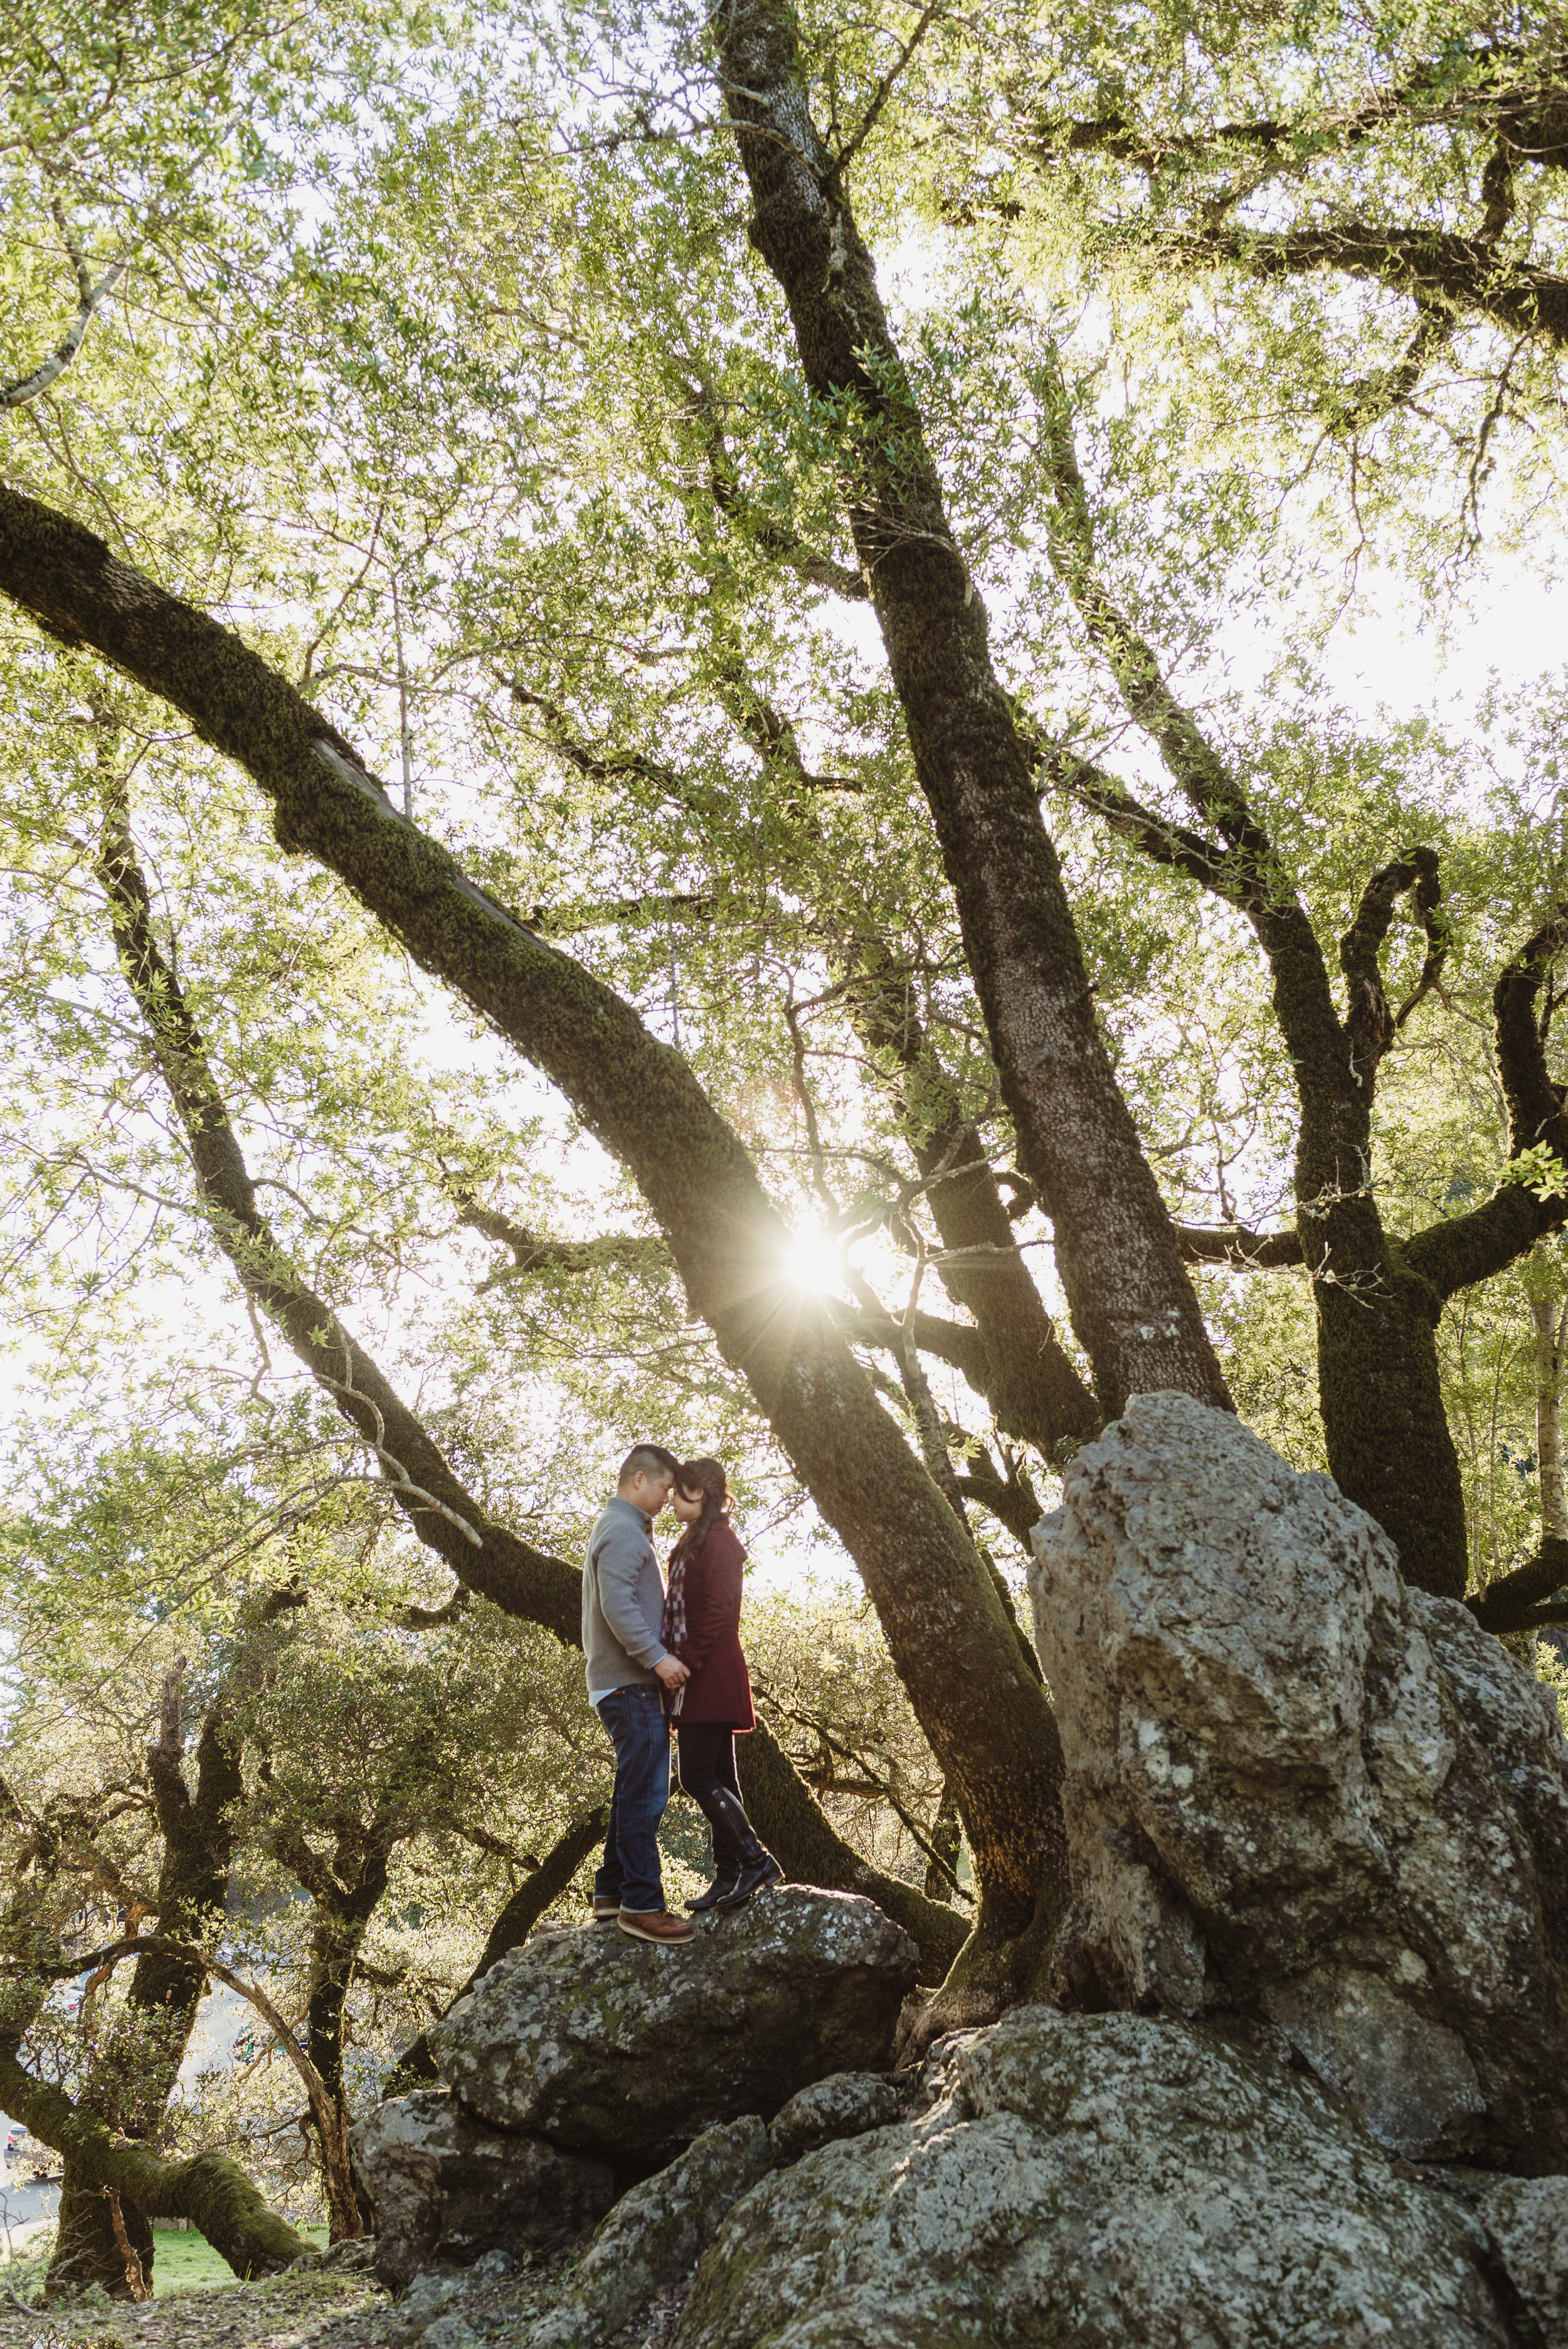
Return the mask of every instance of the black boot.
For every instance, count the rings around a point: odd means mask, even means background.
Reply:
[[[686,1909],[692,1914],[706,1913],[715,1909],[734,1890],[738,1879],[738,1867],[728,1870],[725,1865],[716,1862],[715,1878],[704,1894],[685,1903]]]
[[[713,1900],[713,1908],[719,1911],[738,1909],[765,1886],[783,1880],[784,1869],[758,1838],[737,1795],[726,1786],[714,1789],[713,1802],[723,1810],[731,1840],[739,1852],[740,1865],[734,1887]]]
[[[706,1913],[726,1904],[733,1894],[748,1857],[747,1847],[737,1833],[734,1819],[719,1795],[733,1800],[727,1789],[718,1788],[698,1799],[709,1824],[714,1847],[715,1880],[702,1896],[685,1904],[691,1914]],[[744,1824],[744,1810],[739,1815]]]

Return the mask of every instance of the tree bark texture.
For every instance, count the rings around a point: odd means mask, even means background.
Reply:
[[[399,812],[339,734],[233,634],[160,589],[78,525],[16,492],[0,489],[0,587],[70,649],[95,651],[186,713],[201,735],[246,768],[272,798],[280,843],[327,864],[419,962],[455,988],[568,1095],[593,1134],[631,1170],[666,1234],[688,1293],[731,1365],[741,1370],[807,1487],[860,1568],[914,1710],[956,1795],[993,1914],[1027,1920],[1042,1896],[1056,1914],[1067,1895],[1059,1738],[1045,1698],[1022,1668],[1015,1638],[983,1563],[818,1303],[801,1297],[787,1275],[787,1233],[739,1140],[714,1110],[681,1057],[650,1035],[630,1007],[507,911]]]
[[[750,233],[788,303],[807,385],[843,422],[841,473],[857,554],[871,591],[921,784],[933,815],[1022,1164],[1054,1224],[1057,1257],[1075,1330],[1089,1358],[1103,1413],[1112,1417],[1136,1391],[1172,1387],[1226,1408],[1230,1401],[1162,1198],[1109,1062],[1054,847],[1044,827],[1024,748],[989,657],[985,612],[945,518],[941,489],[844,189],[812,122],[799,68],[793,20],[783,0],[729,0],[713,19],[720,87],[756,209]]]
[[[209,2152],[182,2161],[161,2158],[138,2141],[121,2137],[105,2121],[79,2111],[65,2092],[30,2075],[16,2058],[15,2036],[8,2031],[0,2036],[0,2107],[71,2162],[82,2185],[108,2186],[147,2217],[189,2218],[238,2276],[248,2278],[277,2272],[315,2248],[269,2208],[244,2170],[225,2156]]]
[[[186,1786],[182,1765],[181,1670],[176,1667],[164,1680],[159,1738],[147,1753],[148,1771],[164,1845],[158,1891],[158,1934],[178,1941],[202,1942],[224,1916],[233,1839],[232,1812],[242,1793],[238,1750],[217,1703],[205,1715],[197,1745],[195,1794]],[[77,2106],[136,2140],[151,2138],[163,2116],[207,1983],[202,1967],[159,1950],[139,1955],[127,1997],[127,2016],[90,2066]],[[78,2158],[67,2153],[64,2161],[57,2242],[47,2274],[47,2293],[76,2292],[98,2282],[117,2300],[134,2296],[102,2181],[83,2174]],[[156,2243],[149,2217],[131,2194],[119,2195],[119,2220],[150,2287],[154,2280]]]

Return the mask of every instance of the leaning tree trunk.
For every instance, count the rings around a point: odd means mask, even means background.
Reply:
[[[980,1923],[967,1963],[975,1998],[1002,2001],[1020,1979],[1006,1949],[1034,1924],[1048,1930],[1067,1899],[1060,1738],[985,1564],[896,1428],[820,1302],[802,1299],[788,1274],[788,1233],[744,1149],[679,1057],[651,1036],[628,1005],[504,910],[398,812],[343,740],[281,678],[234,636],[122,564],[79,526],[0,487],[0,585],[64,641],[98,649],[188,712],[203,734],[247,765],[274,799],[279,840],[323,857],[420,960],[447,978],[559,1084],[599,1138],[628,1164],[665,1231],[686,1288],[729,1361],[742,1371],[807,1487],[859,1565],[916,1714],[960,1806],[981,1889]],[[212,1220],[247,1284],[372,1443],[419,1532],[478,1588],[487,1588],[495,1529],[446,1502],[451,1472],[359,1350],[284,1264],[263,1218],[182,1003],[169,1024],[144,1004],[207,1191],[223,1208]],[[128,976],[147,957],[150,1000],[168,980],[151,946],[144,885],[115,844],[98,868],[115,901]]]
[[[147,2216],[189,2219],[239,2276],[248,2278],[277,2272],[315,2248],[270,2209],[245,2172],[228,2157],[210,2152],[182,2160],[168,2160],[150,2151],[143,2143],[120,2136],[98,2116],[82,2113],[63,2090],[36,2077],[17,2061],[15,2035],[8,2029],[0,2033],[0,2107],[38,2138],[61,2152],[84,2189],[107,2189]]]
[[[233,1836],[232,1809],[242,1792],[238,1754],[216,1703],[206,1715],[199,1740],[195,1794],[188,1791],[182,1773],[181,1666],[176,1666],[163,1683],[159,1741],[148,1751],[148,1769],[164,1846],[158,1891],[159,1937],[201,1944],[224,1915]],[[158,1951],[138,1959],[122,2018],[89,2069],[76,2106],[135,2141],[155,2135],[182,2061],[207,1980],[201,1968]],[[153,2285],[155,2239],[149,2215],[131,2193],[120,2193],[111,2205],[101,2178],[64,2147],[64,2163],[57,2240],[46,2282],[49,2298],[75,2294],[97,2283],[117,2300],[134,2296],[116,2217],[149,2289]]]
[[[859,947],[867,984],[851,996],[851,1015],[869,1047],[892,1062],[892,1091],[899,1107],[906,1139],[929,1188],[925,1196],[944,1250],[937,1274],[951,1298],[970,1313],[984,1350],[983,1392],[1001,1432],[1034,1444],[1050,1461],[1060,1444],[1088,1440],[1101,1426],[1104,1415],[1065,1350],[1021,1252],[982,1137],[922,1030],[907,979],[886,972],[882,941]]]
[[[828,418],[843,417],[840,467],[857,554],[871,592],[923,792],[933,816],[1022,1164],[1054,1224],[1057,1267],[1106,1416],[1116,1414],[1134,1391],[1175,1388],[1225,1408],[1230,1402],[1166,1206],[1109,1061],[1057,861],[1007,698],[989,660],[985,608],[950,533],[938,476],[836,164],[813,126],[788,0],[735,0],[711,18],[723,108],[737,134],[755,211],[749,233],[785,295],[807,383]]]

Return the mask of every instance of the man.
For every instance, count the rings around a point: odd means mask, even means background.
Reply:
[[[593,1910],[595,1922],[616,1921],[623,1932],[663,1947],[691,1941],[692,1922],[665,1909],[656,1832],[670,1793],[669,1730],[661,1702],[661,1685],[673,1693],[689,1676],[686,1666],[665,1649],[661,1636],[665,1587],[651,1537],[653,1523],[668,1501],[679,1464],[662,1446],[635,1446],[621,1465],[615,1495],[606,1503],[591,1537],[583,1578],[583,1638],[589,1697],[614,1745],[616,1770],[604,1855],[594,1882]]]

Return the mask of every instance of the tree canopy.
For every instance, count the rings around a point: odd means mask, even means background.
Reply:
[[[1470,11],[852,11],[731,0],[719,9],[70,5],[15,11],[0,105],[7,233],[0,286],[0,533],[6,1328],[18,1366],[4,1542],[15,1694],[5,1733],[15,1993],[0,2100],[65,2093],[87,2267],[115,2264],[88,2183],[142,2210],[175,2189],[146,2167],[205,1980],[195,1959],[147,1955],[101,1986],[118,2032],[88,2053],[47,1971],[142,1920],[295,1985],[300,2051],[339,2110],[373,2090],[479,1961],[566,1895],[591,1844],[608,1758],[580,1695],[574,1560],[614,1462],[640,1436],[731,1463],[755,1558],[821,1556],[860,1584],[753,1604],[765,1727],[748,1745],[748,1802],[793,1872],[877,1893],[914,1932],[948,2020],[993,2013],[1033,1980],[1066,1899],[1059,1736],[1018,1605],[1026,1542],[1067,1459],[1140,1389],[1171,1386],[1244,1415],[1300,1465],[1326,1465],[1391,1534],[1407,1577],[1518,1641],[1568,1616],[1559,1434],[1568,1150],[1553,1035],[1568,916],[1558,753],[1564,678],[1512,677],[1471,705],[1352,711],[1335,685],[1344,632],[1376,604],[1457,642],[1491,581],[1553,578],[1568,295],[1568,67],[1552,19]],[[237,2265],[283,2255],[228,2174],[201,2173]],[[207,2127],[191,2158],[255,2152],[255,2111]]]

